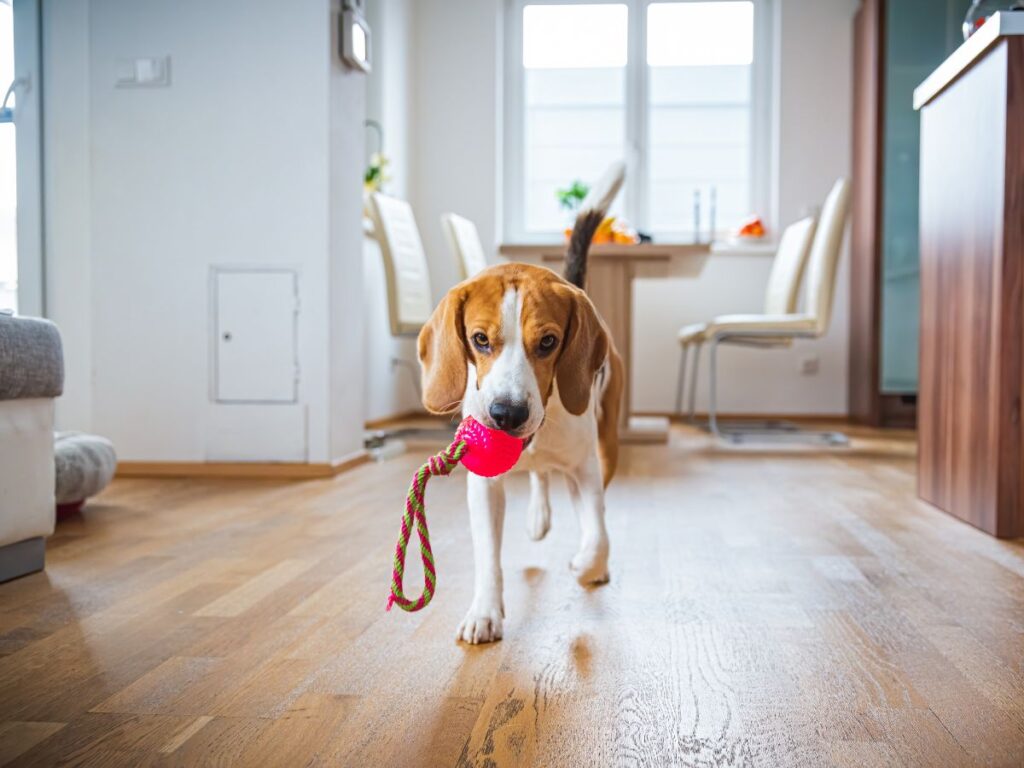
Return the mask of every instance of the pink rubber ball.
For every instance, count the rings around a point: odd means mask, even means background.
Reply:
[[[471,417],[467,417],[460,425],[456,433],[455,442],[464,441],[468,448],[461,461],[466,470],[483,477],[494,477],[511,470],[518,460],[524,448],[524,441],[509,435],[501,430],[489,429]]]

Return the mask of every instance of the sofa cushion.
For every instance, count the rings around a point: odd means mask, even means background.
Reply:
[[[0,312],[0,400],[8,400],[32,398],[52,398],[62,394],[64,374],[61,341],[57,327],[51,322],[40,319],[15,317]]]

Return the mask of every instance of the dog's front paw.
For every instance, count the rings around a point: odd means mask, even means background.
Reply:
[[[580,585],[588,586],[607,583],[609,579],[608,562],[608,552],[600,550],[585,549],[578,552],[571,560],[570,567]]]
[[[492,605],[480,610],[475,604],[469,611],[459,626],[457,633],[457,640],[471,644],[477,644],[493,642],[502,639],[502,630],[503,611],[499,605]]]

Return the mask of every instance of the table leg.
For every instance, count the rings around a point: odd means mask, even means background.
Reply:
[[[632,294],[635,269],[627,260],[592,260],[588,266],[588,279],[587,292],[608,327],[616,348],[625,363],[625,377],[620,424],[620,441],[625,442],[663,443],[668,441],[668,419],[657,417],[632,417],[631,389],[633,305]]]

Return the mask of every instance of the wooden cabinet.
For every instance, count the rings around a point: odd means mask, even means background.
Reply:
[[[992,18],[915,91],[915,102],[921,111],[921,335],[919,421],[918,486],[921,498],[998,537],[1024,537],[1024,461],[1021,411],[1024,346],[1024,15],[1023,11]]]

